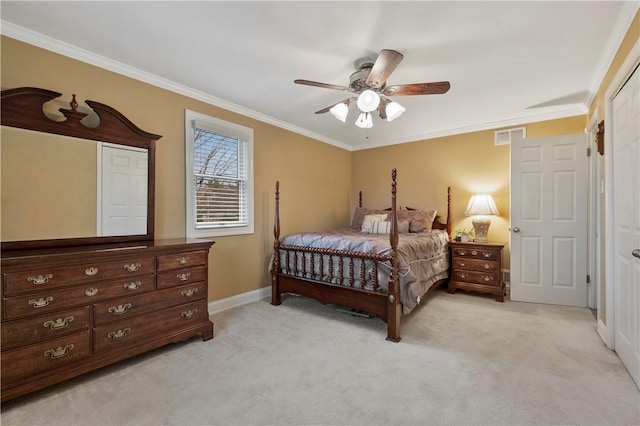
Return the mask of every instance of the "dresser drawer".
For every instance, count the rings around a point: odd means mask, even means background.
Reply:
[[[188,267],[206,265],[206,251],[194,251],[192,252],[183,252],[174,254],[158,256],[158,262],[157,267],[158,271],[177,269]]]
[[[154,270],[154,257],[141,258],[133,257],[131,258],[117,261],[84,263],[79,265],[53,268],[33,268],[25,272],[5,273],[4,278],[4,295],[9,296],[40,291],[62,287],[70,286],[80,283],[89,283],[106,279],[144,274],[152,274]]]
[[[196,300],[207,298],[205,281],[199,283],[169,288],[135,296],[119,298],[104,302],[93,304],[94,320],[94,325],[103,324],[133,317],[137,315],[153,311]]]
[[[488,273],[474,272],[463,270],[453,270],[453,280],[480,284],[491,286],[501,286],[501,282],[499,278],[499,274],[495,273]]]
[[[44,342],[2,353],[2,363],[1,378],[3,385],[47,371],[63,367],[87,357],[91,354],[91,344],[89,330]]]
[[[459,257],[477,259],[491,260],[498,261],[499,259],[500,251],[495,250],[491,250],[472,248],[459,248],[457,247],[452,250],[454,258]]]
[[[7,319],[12,319],[74,306],[85,305],[104,299],[149,291],[153,289],[153,275],[145,275],[132,278],[115,280],[99,283],[89,283],[72,287],[4,299],[5,306],[4,313]]]
[[[3,351],[14,347],[27,345],[47,339],[61,336],[88,329],[89,325],[89,306],[42,315],[20,320],[10,321],[2,323],[1,343]]]
[[[453,267],[457,269],[463,269],[475,271],[496,272],[498,271],[499,265],[497,261],[483,260],[474,259],[461,257],[454,257],[453,262]]]
[[[158,273],[157,284],[158,288],[164,288],[202,281],[204,281],[206,277],[206,267],[199,267],[197,268],[183,269]]]
[[[116,322],[96,328],[93,333],[94,349],[97,352],[112,350],[141,343],[158,337],[158,328],[162,329],[162,335],[166,335],[171,332],[183,329],[202,322],[208,320],[207,303],[205,299],[195,302],[182,305],[121,321]]]

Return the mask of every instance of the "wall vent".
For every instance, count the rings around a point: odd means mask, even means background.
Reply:
[[[512,141],[526,138],[526,127],[520,127],[514,128],[506,129],[495,131],[495,145],[510,145]]]

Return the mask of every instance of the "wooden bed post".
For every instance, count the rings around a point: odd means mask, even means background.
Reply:
[[[452,235],[452,225],[450,216],[451,206],[451,188],[450,185],[447,189],[447,211],[446,226],[446,230],[449,236],[450,239]]]
[[[389,283],[388,298],[388,306],[387,323],[388,333],[387,340],[395,342],[400,342],[401,313],[398,272],[398,265],[397,248],[399,239],[397,218],[396,197],[396,182],[397,172],[395,168],[392,169],[391,223],[390,233],[391,255],[391,274]]]
[[[275,186],[275,207],[274,230],[274,249],[271,269],[272,289],[272,299],[271,304],[276,306],[281,304],[281,295],[278,280],[278,273],[280,266],[280,249],[279,251],[280,243],[279,239],[280,231],[279,206],[279,181],[276,181]]]

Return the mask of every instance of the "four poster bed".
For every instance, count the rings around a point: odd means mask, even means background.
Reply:
[[[280,239],[279,182],[275,184],[275,196],[274,247],[270,269],[272,280],[272,305],[281,305],[283,293],[291,293],[315,299],[324,304],[332,304],[375,315],[387,323],[387,340],[396,342],[400,341],[401,316],[408,313],[418,305],[423,297],[448,279],[449,267],[448,243],[451,232],[450,209],[450,188],[448,188],[446,223],[440,222],[435,210],[399,209],[396,203],[396,169],[392,169],[391,207],[385,210],[370,210],[362,208],[362,193],[350,228],[318,233],[305,233],[288,235]]]

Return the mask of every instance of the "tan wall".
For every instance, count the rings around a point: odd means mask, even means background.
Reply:
[[[350,152],[181,95],[2,36],[1,79],[3,89],[25,86],[39,87],[60,92],[68,101],[75,92],[79,102],[89,99],[110,105],[122,113],[143,130],[164,136],[157,142],[156,171],[156,238],[171,238],[185,236],[184,110],[188,109],[246,126],[254,129],[255,197],[255,234],[245,236],[216,238],[210,257],[210,300],[228,297],[269,285],[267,265],[273,241],[273,211],[274,183],[277,178],[281,181],[281,213],[284,233],[306,229],[326,229],[343,225],[349,221],[349,206],[351,182],[351,156]]]
[[[620,70],[625,60],[629,54],[632,48],[640,39],[640,10],[636,14],[610,66],[605,75],[589,109],[588,120],[594,115],[598,108],[600,112],[600,120],[605,120],[605,134],[607,131],[607,118],[605,115],[605,95],[607,90],[613,79]],[[605,194],[600,192],[599,206],[600,204],[600,246],[601,256],[599,280],[600,282],[600,309],[598,312],[598,317],[606,326],[606,281],[605,258],[606,254],[605,245],[606,238],[605,221]],[[599,156],[599,162],[598,166],[601,172],[601,176],[604,177],[605,171],[605,162],[604,157]]]
[[[426,209],[436,208],[442,215],[446,215],[446,186],[452,186],[451,212],[453,228],[472,228],[471,219],[463,214],[471,195],[482,192],[492,194],[501,215],[493,217],[489,233],[489,240],[508,243],[510,238],[508,229],[510,225],[510,150],[508,145],[496,146],[494,142],[494,130],[457,135],[354,152],[352,165],[353,175],[352,192],[362,190],[365,207],[379,208],[388,206],[390,202],[390,170],[395,167],[398,171],[398,203],[403,206]],[[585,120],[583,116],[526,124],[527,137],[537,137],[583,133]],[[509,269],[509,247],[507,244],[504,255],[504,268]]]

